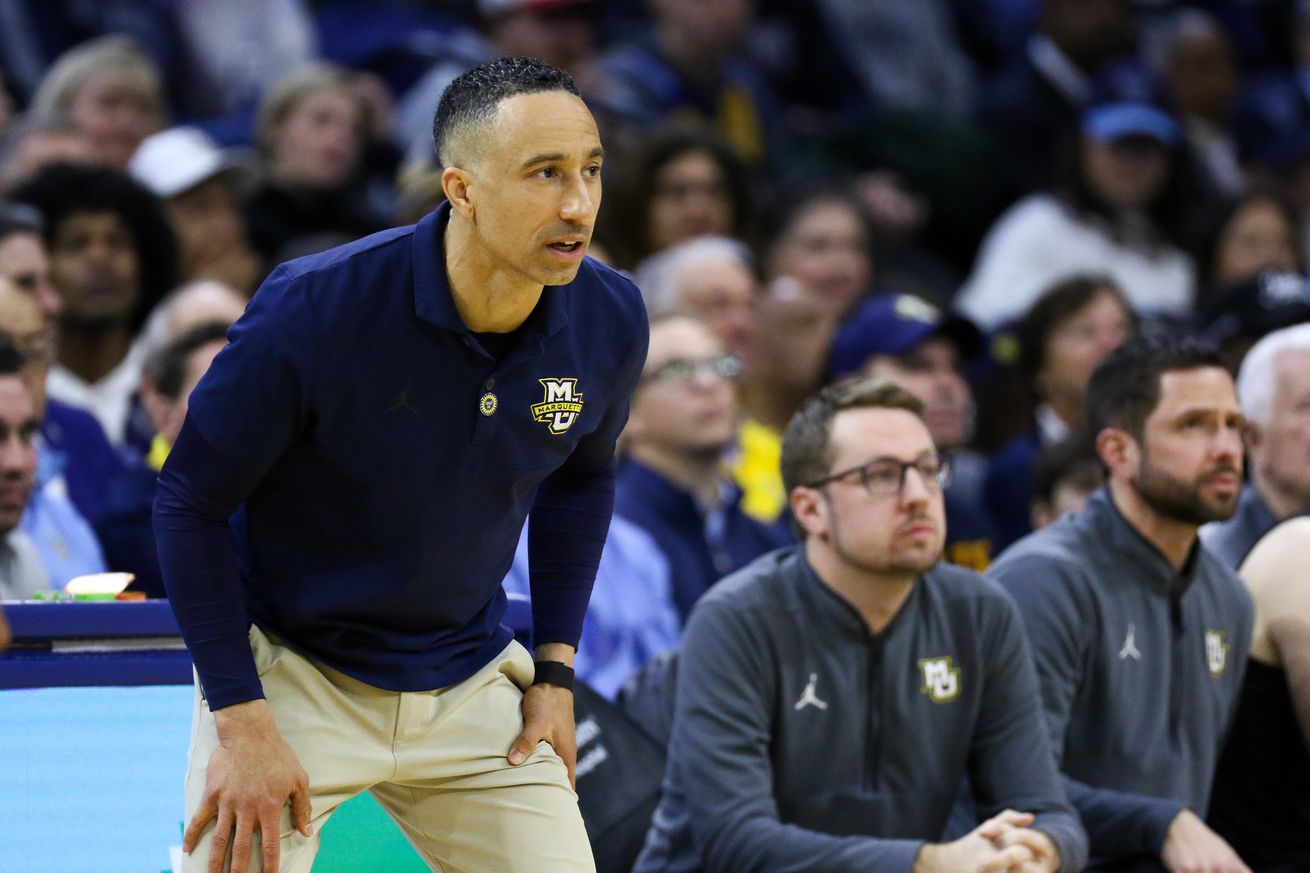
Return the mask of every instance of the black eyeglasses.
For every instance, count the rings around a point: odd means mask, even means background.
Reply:
[[[860,466],[841,471],[807,484],[811,488],[818,488],[858,473],[861,484],[869,495],[875,497],[886,497],[897,496],[903,492],[908,469],[914,468],[929,491],[939,491],[949,486],[951,479],[951,464],[948,456],[923,457],[911,462],[904,462],[891,458],[878,458]]]
[[[734,379],[741,374],[742,368],[740,361],[732,355],[725,354],[703,358],[674,358],[645,372],[640,379],[644,382],[674,383],[688,381],[701,372],[708,372],[725,379]]]

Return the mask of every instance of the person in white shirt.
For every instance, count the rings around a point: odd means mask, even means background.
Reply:
[[[1019,319],[1047,287],[1073,274],[1087,272],[1105,273],[1117,283],[1134,309],[1142,314],[1184,314],[1192,307],[1197,274],[1191,257],[1181,248],[1181,225],[1185,212],[1181,201],[1183,165],[1174,151],[1181,140],[1178,126],[1168,114],[1147,104],[1122,102],[1094,106],[1085,113],[1071,177],[1058,193],[1034,194],[1018,202],[999,218],[985,239],[971,274],[955,302],[962,313],[989,330]]]

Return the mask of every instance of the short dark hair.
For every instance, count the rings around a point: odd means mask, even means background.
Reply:
[[[157,392],[172,400],[178,400],[185,384],[187,366],[190,356],[201,348],[213,342],[225,341],[229,323],[221,321],[208,321],[192,326],[168,342],[149,357],[145,365],[145,372],[152,381]]]
[[[1140,441],[1145,423],[1158,404],[1160,398],[1161,378],[1165,373],[1211,367],[1225,369],[1224,360],[1216,347],[1193,337],[1176,333],[1160,331],[1136,337],[1123,344],[1101,361],[1090,378],[1085,399],[1086,422],[1092,438],[1108,427],[1124,430]]]
[[[850,409],[876,408],[905,410],[922,419],[924,405],[916,396],[892,381],[881,379],[852,379],[828,385],[803,402],[786,427],[782,440],[781,469],[784,487],[788,494],[794,488],[825,477],[832,460],[830,439],[832,422],[838,412]]]
[[[1061,439],[1042,448],[1033,465],[1032,472],[1032,497],[1034,501],[1052,502],[1057,487],[1063,482],[1072,481],[1079,484],[1099,485],[1103,477],[1103,469],[1092,438],[1087,431],[1079,429],[1071,432]]]
[[[1046,364],[1046,346],[1051,334],[1100,295],[1108,292],[1116,297],[1135,325],[1137,318],[1114,279],[1107,275],[1091,274],[1077,274],[1061,280],[1048,287],[1034,303],[1016,327],[1015,336],[1019,346],[1018,367],[1030,381]]]
[[[457,133],[468,126],[489,121],[502,101],[515,95],[561,90],[576,96],[581,96],[571,74],[535,58],[517,57],[502,57],[475,67],[456,77],[442,93],[433,119],[433,140],[442,165],[450,165],[448,146]]]
[[[178,246],[176,236],[159,200],[151,192],[122,171],[102,166],[56,163],[44,167],[36,176],[13,191],[12,199],[35,207],[45,216],[45,242],[50,246],[63,222],[72,215],[80,213],[113,213],[126,225],[133,238],[139,278],[139,299],[131,322],[139,328],[154,305],[175,285],[178,267]]]

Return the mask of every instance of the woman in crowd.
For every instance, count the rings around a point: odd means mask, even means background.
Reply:
[[[1018,358],[1012,373],[1006,377],[1018,383],[1018,391],[993,391],[981,417],[1026,423],[1026,430],[1014,437],[993,457],[984,487],[984,499],[1006,544],[1028,532],[1030,526],[1031,476],[1033,463],[1042,447],[1057,442],[1082,423],[1084,396],[1088,380],[1099,361],[1136,332],[1136,319],[1122,292],[1110,277],[1085,275],[1067,279],[1050,288],[1034,305],[1017,328]]]
[[[814,190],[803,196],[786,198],[787,208],[775,212],[783,221],[774,229],[764,260],[766,279],[772,281],[785,277],[795,279],[804,293],[814,298],[835,323],[851,312],[860,301],[871,292],[874,270],[871,227],[858,201],[835,187]]]
[[[345,70],[326,64],[314,64],[284,78],[265,95],[257,117],[257,143],[265,159],[265,183],[245,206],[251,242],[268,263],[276,264],[288,258],[327,248],[381,229],[386,223],[369,211],[364,200],[352,186],[365,146],[365,112]]]
[[[127,36],[111,35],[87,41],[64,53],[50,69],[33,97],[32,112],[39,116],[67,116],[86,136],[96,159],[123,170],[143,139],[163,127],[165,112],[162,80],[153,62]]]
[[[1069,276],[1090,271],[1106,272],[1121,289],[1125,298],[1137,312],[1183,316],[1189,311],[1195,293],[1195,268],[1185,249],[1186,167],[1179,152],[1180,132],[1172,118],[1158,109],[1139,103],[1110,103],[1094,107],[1083,115],[1080,135],[1063,185],[1055,192],[1027,196],[1003,215],[986,236],[971,276],[957,298],[958,309],[988,330],[1020,318],[1046,287]]]
[[[718,235],[749,241],[752,210],[747,171],[725,143],[712,134],[700,129],[676,128],[649,141],[625,157],[612,194],[602,215],[602,238],[619,266],[632,270],[646,258],[686,240],[703,235]]]
[[[1254,278],[1267,269],[1303,273],[1305,268],[1304,259],[1298,248],[1300,229],[1294,214],[1272,194],[1255,192],[1239,198],[1216,219],[1208,237],[1198,252],[1197,262],[1201,277],[1197,306],[1204,310],[1226,289],[1237,283]]]

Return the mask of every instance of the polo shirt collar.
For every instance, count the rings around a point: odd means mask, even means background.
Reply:
[[[444,248],[444,232],[450,217],[450,204],[444,200],[434,211],[420,220],[415,227],[412,244],[415,310],[419,318],[458,334],[472,336],[456,308],[445,267]],[[563,286],[546,286],[537,307],[521,328],[534,338],[536,354],[544,351],[546,340],[563,329],[568,324],[567,297],[576,282],[576,277],[574,282]]]
[[[1176,571],[1165,555],[1126,519],[1112,500],[1107,486],[1103,486],[1090,497],[1080,518],[1093,532],[1093,542],[1110,553],[1114,554],[1119,564],[1130,578],[1139,580],[1152,590],[1164,595],[1182,595],[1194,581],[1200,565],[1201,544],[1199,538],[1195,541],[1181,569]]]

